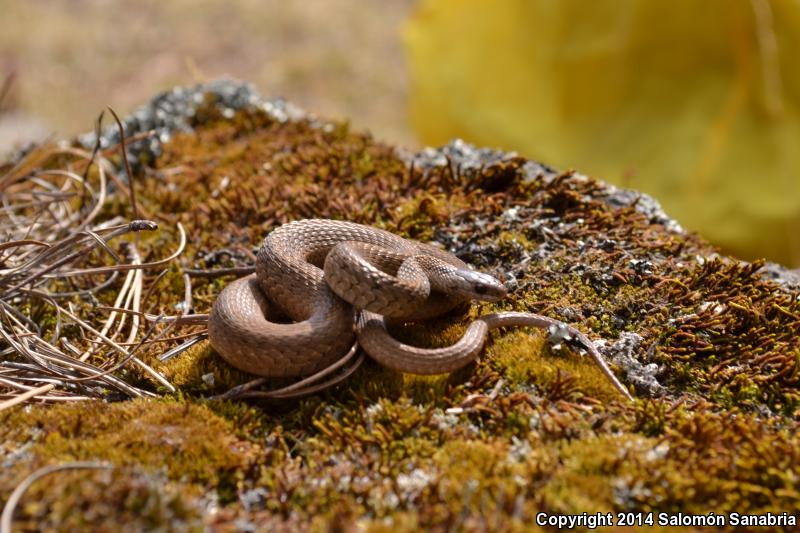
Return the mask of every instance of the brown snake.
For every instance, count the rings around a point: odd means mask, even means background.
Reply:
[[[228,284],[215,301],[209,319],[209,338],[216,351],[232,365],[251,373],[269,377],[305,376],[331,365],[348,352],[356,337],[366,353],[383,365],[399,371],[417,374],[435,374],[453,371],[466,365],[479,355],[490,329],[506,326],[566,327],[571,335],[585,346],[610,381],[627,399],[632,397],[610,370],[589,339],[577,330],[557,320],[531,313],[505,312],[486,315],[473,322],[458,342],[446,348],[424,349],[400,343],[387,332],[384,316],[413,322],[437,316],[470,299],[497,301],[506,295],[506,287],[493,277],[471,270],[458,258],[433,246],[405,239],[383,230],[349,222],[315,219],[287,223],[274,230],[266,237],[257,257],[256,273]]]

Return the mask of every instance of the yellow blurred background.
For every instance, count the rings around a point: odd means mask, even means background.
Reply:
[[[423,0],[407,32],[412,120],[423,143],[439,144],[456,135],[478,144],[512,149],[562,169],[570,168],[652,194],[684,227],[695,230],[730,253],[748,259],[764,256],[785,264],[800,265],[800,0],[502,0]]]
[[[186,0],[125,2],[121,0],[0,0],[0,92],[9,87],[0,107],[0,154],[19,140],[66,137],[91,129],[94,118],[107,104],[125,114],[162,89],[228,75],[254,83],[265,97],[283,96],[302,107],[322,115],[343,118],[389,142],[412,147],[443,144],[453,137],[521,153],[559,168],[576,170],[653,194],[687,229],[696,230],[729,252],[748,259],[762,256],[789,265],[800,265],[800,73],[795,63],[800,51],[800,0],[300,0]]]

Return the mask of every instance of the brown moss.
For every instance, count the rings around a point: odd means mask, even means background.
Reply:
[[[788,414],[796,411],[800,397],[797,392],[800,376],[796,344],[796,328],[800,323],[800,303],[794,294],[776,289],[773,283],[761,279],[758,272],[764,263],[729,263],[715,258],[686,271],[682,283],[661,286],[680,313],[676,313],[675,327],[666,332],[659,360],[681,367],[674,381],[692,390],[702,391],[707,397],[726,405],[752,406],[763,404]]]
[[[248,379],[201,344],[165,364],[156,363],[152,345],[141,352],[180,390],[171,400],[83,404],[0,413],[0,450],[13,459],[0,476],[0,496],[5,497],[22,478],[41,465],[85,459],[109,461],[118,467],[110,474],[95,474],[62,499],[79,475],[68,472],[33,488],[28,500],[45,504],[19,510],[19,522],[101,526],[116,519],[134,529],[169,524],[195,526],[204,497],[218,496],[223,506],[203,524],[223,531],[245,522],[275,531],[359,527],[369,531],[529,529],[536,512],[651,510],[772,512],[799,507],[794,468],[798,461],[798,352],[795,343],[800,325],[798,295],[759,278],[758,267],[729,260],[697,261],[714,251],[697,237],[671,232],[634,207],[610,207],[601,184],[573,175],[526,177],[521,158],[464,170],[455,161],[442,167],[408,168],[392,149],[342,124],[321,128],[308,121],[277,122],[259,111],[241,112],[226,120],[210,107],[199,112],[195,133],[178,134],[136,182],[140,203],[168,229],[181,221],[190,236],[182,266],[207,269],[249,265],[265,233],[285,221],[307,217],[337,218],[376,225],[414,238],[438,240],[480,269],[506,277],[515,290],[505,303],[472,307],[426,323],[392,326],[398,339],[420,346],[442,346],[458,338],[472,318],[495,309],[528,310],[570,322],[593,338],[613,343],[623,331],[642,336],[638,363],[658,362],[666,396],[624,404],[589,358],[550,348],[542,331],[520,329],[494,332],[480,360],[449,376],[407,377],[368,361],[342,385],[318,395],[292,401],[230,402],[200,400]],[[149,312],[171,314],[183,297],[182,270],[171,268],[147,301]],[[194,278],[194,311],[205,313],[228,279]],[[161,257],[173,241],[162,234],[140,239],[146,256]],[[128,215],[128,200],[118,194],[106,214]],[[126,377],[153,389],[146,378],[132,369]],[[92,302],[75,301],[78,310],[92,312]],[[65,519],[67,504],[83,511]],[[43,308],[41,318],[52,322],[52,313]]]
[[[151,471],[165,470],[173,479],[182,479],[204,486],[235,488],[238,475],[249,467],[251,449],[247,443],[232,437],[230,424],[205,407],[187,402],[163,401],[133,401],[122,403],[93,402],[53,407],[38,407],[25,411],[13,411],[0,414],[2,425],[0,435],[4,441],[32,444],[28,451],[44,462],[87,461],[106,461],[118,466],[139,466]]]
[[[709,508],[718,513],[735,512],[754,514],[769,512],[777,513],[800,506],[800,493],[796,487],[795,465],[799,457],[796,425],[785,427],[782,422],[766,420],[736,411],[718,412],[678,410],[669,416],[664,435],[650,453],[635,452],[624,456],[624,469],[629,472],[624,479],[626,492],[619,495],[629,508],[661,510],[667,512],[706,512]],[[634,484],[639,488],[632,490]]]
[[[186,486],[169,482],[159,475],[148,474],[132,469],[117,469],[103,472],[64,472],[51,474],[30,488],[17,512],[15,526],[21,530],[73,531],[90,529],[94,531],[118,531],[120,524],[125,524],[126,528],[144,530],[166,529],[198,532],[203,530],[203,514],[199,499],[188,494]]]

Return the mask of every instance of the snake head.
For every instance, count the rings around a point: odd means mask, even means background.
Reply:
[[[506,296],[508,291],[504,284],[497,279],[489,275],[471,270],[457,269],[454,273],[458,281],[452,289],[455,293],[462,295],[471,299],[486,301],[497,301],[502,299]]]

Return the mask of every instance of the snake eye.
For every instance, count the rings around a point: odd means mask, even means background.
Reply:
[[[486,293],[488,288],[484,285],[479,284],[474,286],[474,292],[481,295]]]

